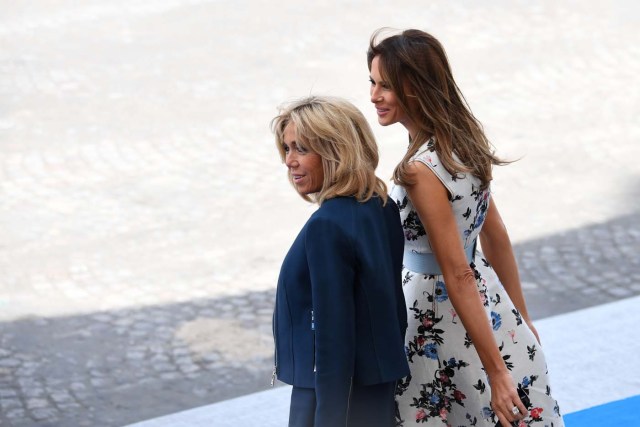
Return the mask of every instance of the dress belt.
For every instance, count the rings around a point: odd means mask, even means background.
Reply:
[[[442,272],[433,253],[419,253],[412,251],[406,251],[405,249],[403,257],[403,264],[405,268],[414,272],[430,275],[441,275]],[[475,262],[474,261],[477,240],[475,238],[471,245],[465,248],[465,254],[469,263]]]

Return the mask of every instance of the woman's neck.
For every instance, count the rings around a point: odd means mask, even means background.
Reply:
[[[419,129],[415,122],[407,118],[407,119],[404,120],[400,122],[405,128],[408,132],[411,140],[414,140],[418,133]]]

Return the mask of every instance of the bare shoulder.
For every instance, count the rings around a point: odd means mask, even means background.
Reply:
[[[414,184],[407,188],[407,190],[410,196],[416,197],[416,193],[427,193],[432,194],[435,192],[441,192],[448,193],[447,189],[435,172],[422,162],[414,161],[408,163],[406,168],[408,180]]]

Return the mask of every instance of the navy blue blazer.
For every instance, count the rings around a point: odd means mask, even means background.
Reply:
[[[278,281],[273,323],[275,346],[275,372],[279,380],[298,387],[315,388],[316,398],[316,426],[337,426],[339,420],[346,420],[352,381],[363,386],[394,381],[408,375],[409,369],[404,348],[404,337],[407,326],[407,315],[402,288],[401,277],[404,239],[397,205],[389,198],[384,208],[378,196],[360,204],[354,197],[337,197],[325,201],[307,222],[298,235],[283,262]]]

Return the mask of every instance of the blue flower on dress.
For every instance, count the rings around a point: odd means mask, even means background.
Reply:
[[[497,331],[501,326],[501,316],[497,313],[492,311],[491,314],[492,326],[494,331]]]
[[[523,387],[527,387],[530,383],[529,377],[524,377],[522,381],[522,385]]]
[[[488,407],[484,407],[483,406],[482,411],[483,418],[492,418],[490,417],[494,414],[492,410]]]
[[[435,285],[435,300],[438,302],[443,302],[447,300],[448,296],[444,282],[440,281],[437,281]]]
[[[479,228],[483,223],[485,218],[485,214],[483,211],[476,219],[476,221],[474,225],[474,229]]]
[[[448,362],[448,366],[451,366],[452,367],[456,365],[456,359],[452,357]]]
[[[429,343],[431,344],[427,344],[424,348],[424,355],[429,358],[432,359],[437,359],[437,345],[433,343]]]
[[[437,405],[439,403],[440,399],[440,397],[436,394],[432,394],[430,398],[430,403],[434,404],[432,405]]]

